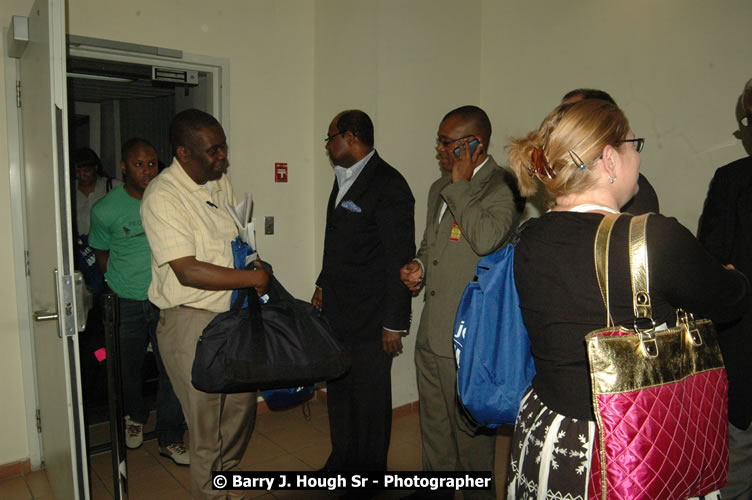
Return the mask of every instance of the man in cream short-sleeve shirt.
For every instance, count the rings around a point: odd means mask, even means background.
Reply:
[[[226,173],[228,165],[225,133],[216,119],[203,111],[193,109],[180,112],[174,119],[169,130],[175,156],[171,166],[151,183],[144,194],[141,209],[143,223],[152,253],[152,280],[148,291],[149,299],[162,310],[157,332],[160,349],[167,372],[184,410],[189,432],[191,464],[192,498],[225,498],[227,491],[212,491],[211,472],[232,470],[238,465],[250,438],[255,421],[256,393],[210,394],[196,390],[190,382],[196,343],[204,328],[218,313],[229,310],[231,290],[241,288],[255,288],[261,295],[269,285],[269,274],[264,270],[234,270],[230,243],[239,234],[225,206],[235,204],[235,198]]]

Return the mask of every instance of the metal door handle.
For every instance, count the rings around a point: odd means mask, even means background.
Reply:
[[[56,320],[58,319],[58,315],[57,311],[36,311],[33,313],[35,321],[41,321]]]

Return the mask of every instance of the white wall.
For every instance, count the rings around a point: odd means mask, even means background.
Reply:
[[[566,91],[579,87],[600,88],[609,92],[624,110],[636,135],[646,138],[641,169],[657,191],[662,213],[673,216],[695,232],[709,182],[716,168],[745,155],[740,143],[731,134],[737,127],[734,109],[744,84],[752,75],[752,32],[749,28],[752,17],[752,3],[748,0],[729,0],[710,2],[704,0],[638,1],[629,2],[585,0],[576,2],[483,0],[482,104],[491,114],[498,146],[502,137],[525,134],[536,127],[557,104]]]
[[[313,208],[316,229],[313,250],[316,273],[320,271],[326,208],[334,177],[323,143],[331,119],[341,110],[356,108],[366,111],[375,123],[375,147],[381,156],[404,175],[412,190],[416,201],[416,245],[420,244],[425,223],[427,194],[430,184],[440,176],[434,148],[439,121],[446,112],[462,104],[479,104],[480,88],[477,76],[480,68],[479,1],[464,1],[461,6],[462,16],[457,16],[457,3],[449,0],[386,0],[378,2],[362,0],[319,0],[315,10],[315,105],[314,144],[315,198]],[[423,302],[422,293],[413,303],[413,324],[402,355],[394,359],[392,371],[394,407],[418,400],[413,359],[415,337]],[[462,37],[446,37],[449,32],[463,33]]]
[[[447,111],[462,104],[480,104],[489,114],[495,127],[490,151],[503,164],[505,138],[535,128],[568,89],[585,86],[607,89],[625,110],[636,133],[647,138],[642,167],[658,192],[663,210],[695,230],[708,182],[715,168],[745,154],[733,137],[735,101],[752,70],[746,50],[752,45],[752,3],[747,0],[678,0],[625,2],[586,0],[564,3],[551,0],[473,0],[460,3],[448,0],[218,0],[212,3],[198,0],[69,0],[69,30],[71,34],[179,49],[191,53],[228,58],[231,68],[229,137],[232,178],[237,192],[253,190],[258,218],[274,214],[277,234],[259,237],[259,249],[294,295],[309,298],[321,263],[325,209],[333,177],[322,143],[331,118],[342,109],[361,108],[370,114],[376,126],[376,146],[382,156],[405,175],[416,199],[416,243],[423,233],[427,188],[439,173],[433,149],[438,122]],[[6,287],[0,291],[0,417],[0,465],[28,457],[14,288]],[[422,306],[422,295],[413,302],[413,328],[404,354],[393,362],[394,405],[416,400],[413,360],[414,333]],[[11,15],[26,15],[32,0],[6,0],[0,4],[0,24],[7,25]],[[0,241],[0,274],[13,276],[11,240]],[[0,166],[7,166],[5,104],[0,100]],[[288,162],[290,179],[286,185],[273,183],[273,163]],[[10,234],[10,205],[0,205],[0,232]],[[8,176],[0,176],[0,199],[9,200]]]
[[[281,280],[294,295],[310,295],[309,283],[313,272],[311,259],[300,259],[301,254],[310,254],[314,228],[310,208],[313,202],[312,183],[312,167],[313,23],[313,4],[305,0],[276,1],[272,0],[243,0],[208,2],[196,0],[175,0],[154,2],[147,0],[69,0],[69,32],[73,34],[176,49],[195,54],[228,58],[230,70],[230,117],[224,121],[229,131],[231,174],[236,194],[253,191],[257,220],[266,215],[275,215],[275,236],[258,235],[258,246],[262,257],[270,261]],[[290,171],[288,183],[273,183],[274,162],[288,162]]]

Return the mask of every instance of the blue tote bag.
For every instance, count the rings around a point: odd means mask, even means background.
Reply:
[[[485,257],[477,264],[475,280],[467,285],[458,308],[455,324],[454,345],[458,369],[457,388],[460,402],[478,425],[492,429],[504,424],[513,424],[517,416],[520,401],[535,374],[535,368],[530,349],[530,343],[519,306],[519,297],[514,280],[513,266],[515,245],[511,243],[496,252]]]
[[[246,262],[250,256],[254,254],[255,250],[246,243],[242,241],[240,237],[236,237],[236,239],[231,242],[231,246],[233,254],[234,266],[237,269],[247,269],[248,267]],[[230,304],[234,304],[237,299],[239,292],[237,289],[232,292]],[[248,305],[247,298],[245,298],[241,308],[245,309]]]
[[[314,391],[314,385],[308,386],[286,388],[265,390],[261,391],[262,395],[266,402],[269,409],[274,410],[280,410],[290,408],[305,403],[313,397]]]

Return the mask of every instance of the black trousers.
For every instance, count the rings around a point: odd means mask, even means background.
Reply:
[[[325,466],[326,470],[347,470],[386,471],[388,449],[390,440],[392,415],[391,400],[391,371],[392,356],[383,351],[382,343],[370,341],[347,344],[352,360],[352,368],[344,376],[327,383],[327,400],[332,450]]]

